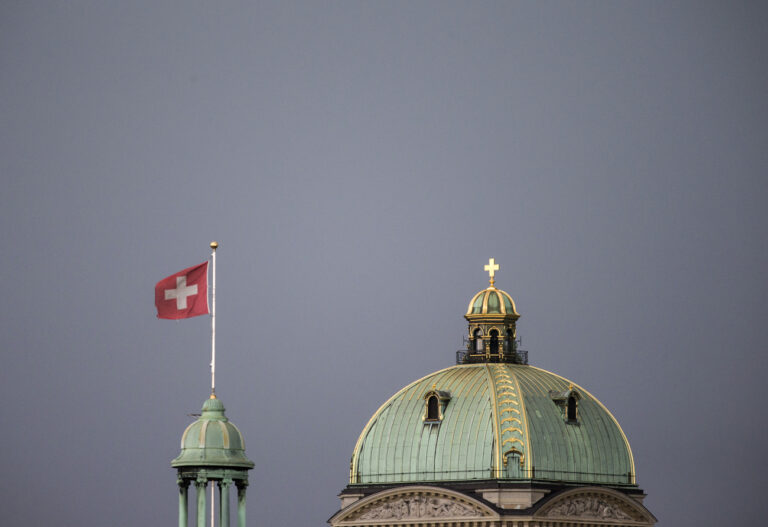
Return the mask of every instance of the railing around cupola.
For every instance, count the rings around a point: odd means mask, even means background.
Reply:
[[[485,363],[507,363],[528,365],[528,351],[520,349],[522,342],[522,338],[510,339],[506,339],[494,347],[483,345],[481,350],[477,350],[473,347],[476,345],[474,338],[473,340],[464,335],[462,339],[465,349],[456,351],[456,364],[460,365],[464,364]]]
[[[528,365],[528,350],[515,350],[492,354],[483,352],[478,352],[467,350],[458,350],[456,353],[456,364],[460,365],[464,364],[483,363],[510,363]]]

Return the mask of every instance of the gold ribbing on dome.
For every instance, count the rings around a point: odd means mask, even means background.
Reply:
[[[494,258],[490,258],[488,264],[483,267],[485,271],[489,272],[490,280],[490,287],[494,288],[495,278],[494,280],[495,271],[499,270],[499,265],[495,263]]]

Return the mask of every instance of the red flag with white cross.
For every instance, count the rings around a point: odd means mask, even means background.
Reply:
[[[208,299],[208,261],[201,264],[183,270],[165,278],[157,283],[155,287],[155,303],[157,310],[157,317],[163,319],[180,319],[209,314]]]

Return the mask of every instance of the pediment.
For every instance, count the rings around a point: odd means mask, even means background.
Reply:
[[[332,526],[357,524],[372,525],[382,522],[390,523],[401,521],[410,523],[433,519],[457,521],[494,517],[498,517],[497,513],[482,503],[460,493],[437,487],[423,486],[411,486],[387,490],[371,495],[352,504],[335,515],[330,521]]]
[[[589,522],[602,522],[606,525],[655,525],[657,519],[638,502],[620,492],[609,489],[597,487],[587,487],[568,491],[553,497],[533,515],[537,518],[576,520],[581,520]]]

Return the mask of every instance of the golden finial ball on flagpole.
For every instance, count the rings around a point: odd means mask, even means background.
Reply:
[[[217,249],[218,245],[219,244],[215,241],[212,241],[210,244],[211,249],[215,251]]]

